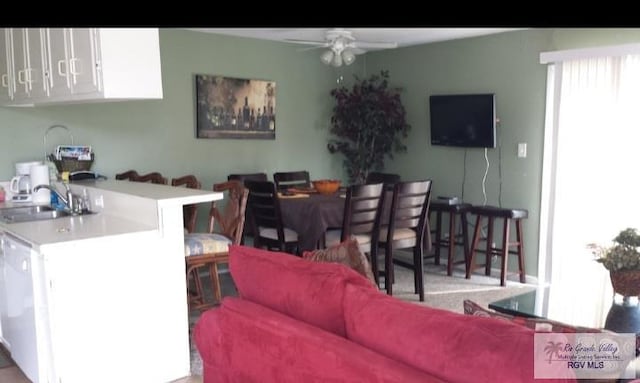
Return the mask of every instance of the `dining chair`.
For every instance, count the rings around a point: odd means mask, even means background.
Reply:
[[[248,180],[261,181],[268,181],[268,177],[266,173],[265,173],[259,172],[261,173],[243,173],[245,174],[239,173],[229,174],[227,178],[229,179],[227,180],[238,180],[243,182]]]
[[[368,184],[384,183],[386,188],[387,187],[393,188],[393,185],[400,182],[400,177],[398,174],[388,173],[374,172],[370,172],[367,176],[365,183]]]
[[[265,247],[271,250],[277,250],[299,255],[298,236],[297,232],[291,229],[284,227],[280,208],[280,204],[275,185],[272,181],[246,181],[245,184],[249,191],[249,199],[248,204],[252,219],[252,226],[254,233],[254,247]]]
[[[376,183],[378,184],[356,185],[352,185],[347,188],[342,225],[342,228],[337,230],[332,229],[326,232],[325,240],[327,246],[332,246],[353,237],[357,240],[360,251],[365,254],[369,254],[369,259],[372,265],[372,270],[375,283],[378,285],[377,261],[378,239],[382,209],[384,202],[384,183]]]
[[[168,183],[167,178],[163,177],[159,172],[152,172],[144,175],[140,175],[134,170],[128,170],[128,171],[114,175],[116,180],[127,180],[137,182],[148,182],[156,184],[162,184],[166,185]]]
[[[381,227],[379,235],[379,247],[385,249],[385,266],[384,275],[387,294],[392,295],[393,277],[393,270],[394,264],[411,269],[414,273],[414,288],[419,297],[420,301],[424,301],[423,260],[423,245],[432,184],[431,180],[416,181],[396,183],[393,190],[388,224]],[[413,262],[408,262],[395,257],[393,251],[400,249],[412,249],[413,255]],[[374,270],[374,275],[377,275],[378,270]]]
[[[118,180],[128,180],[132,181],[138,178],[139,174],[134,170],[129,170],[122,173],[119,173],[115,175],[115,179]]]
[[[268,174],[261,172],[257,173],[236,173],[228,175],[228,180],[238,180],[244,183],[244,182],[249,180],[258,181],[268,181]],[[254,237],[254,234],[251,223],[252,222],[251,211],[247,209],[243,232],[243,237],[240,243],[244,245],[246,236],[250,237]]]
[[[191,287],[188,291],[188,303],[190,309],[203,310],[221,302],[222,295],[218,271],[218,264],[228,263],[228,245],[233,244],[240,244],[244,223],[245,213],[249,192],[240,181],[234,180],[213,185],[213,190],[227,194],[225,208],[219,208],[216,200],[212,202],[209,214],[208,231],[204,233],[194,233],[184,234],[187,287]],[[207,300],[204,286],[204,282],[199,273],[202,269],[207,270],[211,283],[211,290],[214,297],[213,301]]]
[[[196,223],[197,215],[197,204],[190,204],[188,205],[183,205],[183,219],[184,227],[187,231],[188,234],[194,232]],[[185,175],[185,176],[174,178],[170,181],[172,186],[183,186],[188,188],[197,189],[201,189],[201,184],[194,175]]]
[[[285,190],[292,187],[298,187],[309,188],[311,185],[310,180],[310,176],[308,171],[292,171],[290,172],[277,172],[273,174],[273,178],[278,191]]]

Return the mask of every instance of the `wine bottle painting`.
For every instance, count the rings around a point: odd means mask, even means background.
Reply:
[[[196,104],[197,121],[196,134],[197,138],[237,138],[260,139],[275,139],[276,117],[276,83],[272,81],[234,78],[214,75],[196,75]]]

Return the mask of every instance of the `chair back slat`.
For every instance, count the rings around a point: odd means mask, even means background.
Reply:
[[[277,172],[273,174],[274,181],[278,191],[285,190],[292,187],[302,187],[307,188],[311,186],[309,171],[293,171],[291,172]]]
[[[254,234],[254,245],[260,248],[263,244],[271,248],[276,248],[282,251],[287,251],[287,245],[282,218],[279,199],[277,193],[275,184],[270,181],[253,181],[249,180],[244,182],[249,190],[249,201],[248,203],[252,218],[252,226]],[[260,230],[267,230],[268,228],[276,231],[277,239],[272,239],[262,236]],[[297,240],[295,243],[297,253]]]
[[[245,188],[242,182],[237,180],[233,180],[213,185],[213,191],[227,193],[226,204],[223,208],[218,208],[217,201],[213,201],[210,212],[209,223],[209,232],[214,233],[216,224],[220,230],[216,231],[231,239],[233,244],[240,244],[242,239],[245,219],[245,214],[248,200],[249,190]]]

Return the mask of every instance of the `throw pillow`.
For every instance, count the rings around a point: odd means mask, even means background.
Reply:
[[[323,249],[311,251],[307,251],[303,253],[303,258],[311,261],[320,262],[324,262],[339,263],[348,266],[367,278],[373,283],[375,284],[375,280],[371,269],[371,265],[367,257],[360,251],[358,243],[356,239],[352,238],[353,239],[348,239],[336,245]]]

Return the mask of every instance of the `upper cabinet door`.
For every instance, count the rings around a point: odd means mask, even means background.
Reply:
[[[25,55],[27,64],[26,69],[26,86],[31,98],[41,98],[48,96],[48,89],[46,81],[46,77],[49,71],[45,71],[44,48],[44,29],[40,28],[24,29],[24,41],[26,46]]]
[[[95,28],[69,28],[67,34],[68,40],[68,59],[72,93],[77,94],[99,92],[101,89],[101,85],[98,80],[97,69],[99,60],[97,56],[98,52],[96,47],[97,41],[96,37],[97,31]]]
[[[49,72],[48,85],[51,97],[65,96],[71,94],[71,85],[68,67],[67,46],[65,29],[59,28],[51,28],[45,30],[45,62]]]
[[[13,59],[13,69],[15,85],[15,98],[20,99],[28,99],[30,95],[29,90],[29,85],[27,79],[28,74],[27,47],[25,41],[25,28],[15,28],[11,30],[10,47]]]
[[[9,49],[10,45],[9,41],[10,37],[10,30],[2,28],[4,29],[0,29],[0,103],[6,103],[13,99],[13,89],[10,85],[13,77],[9,72],[10,64],[9,64],[11,57]]]

